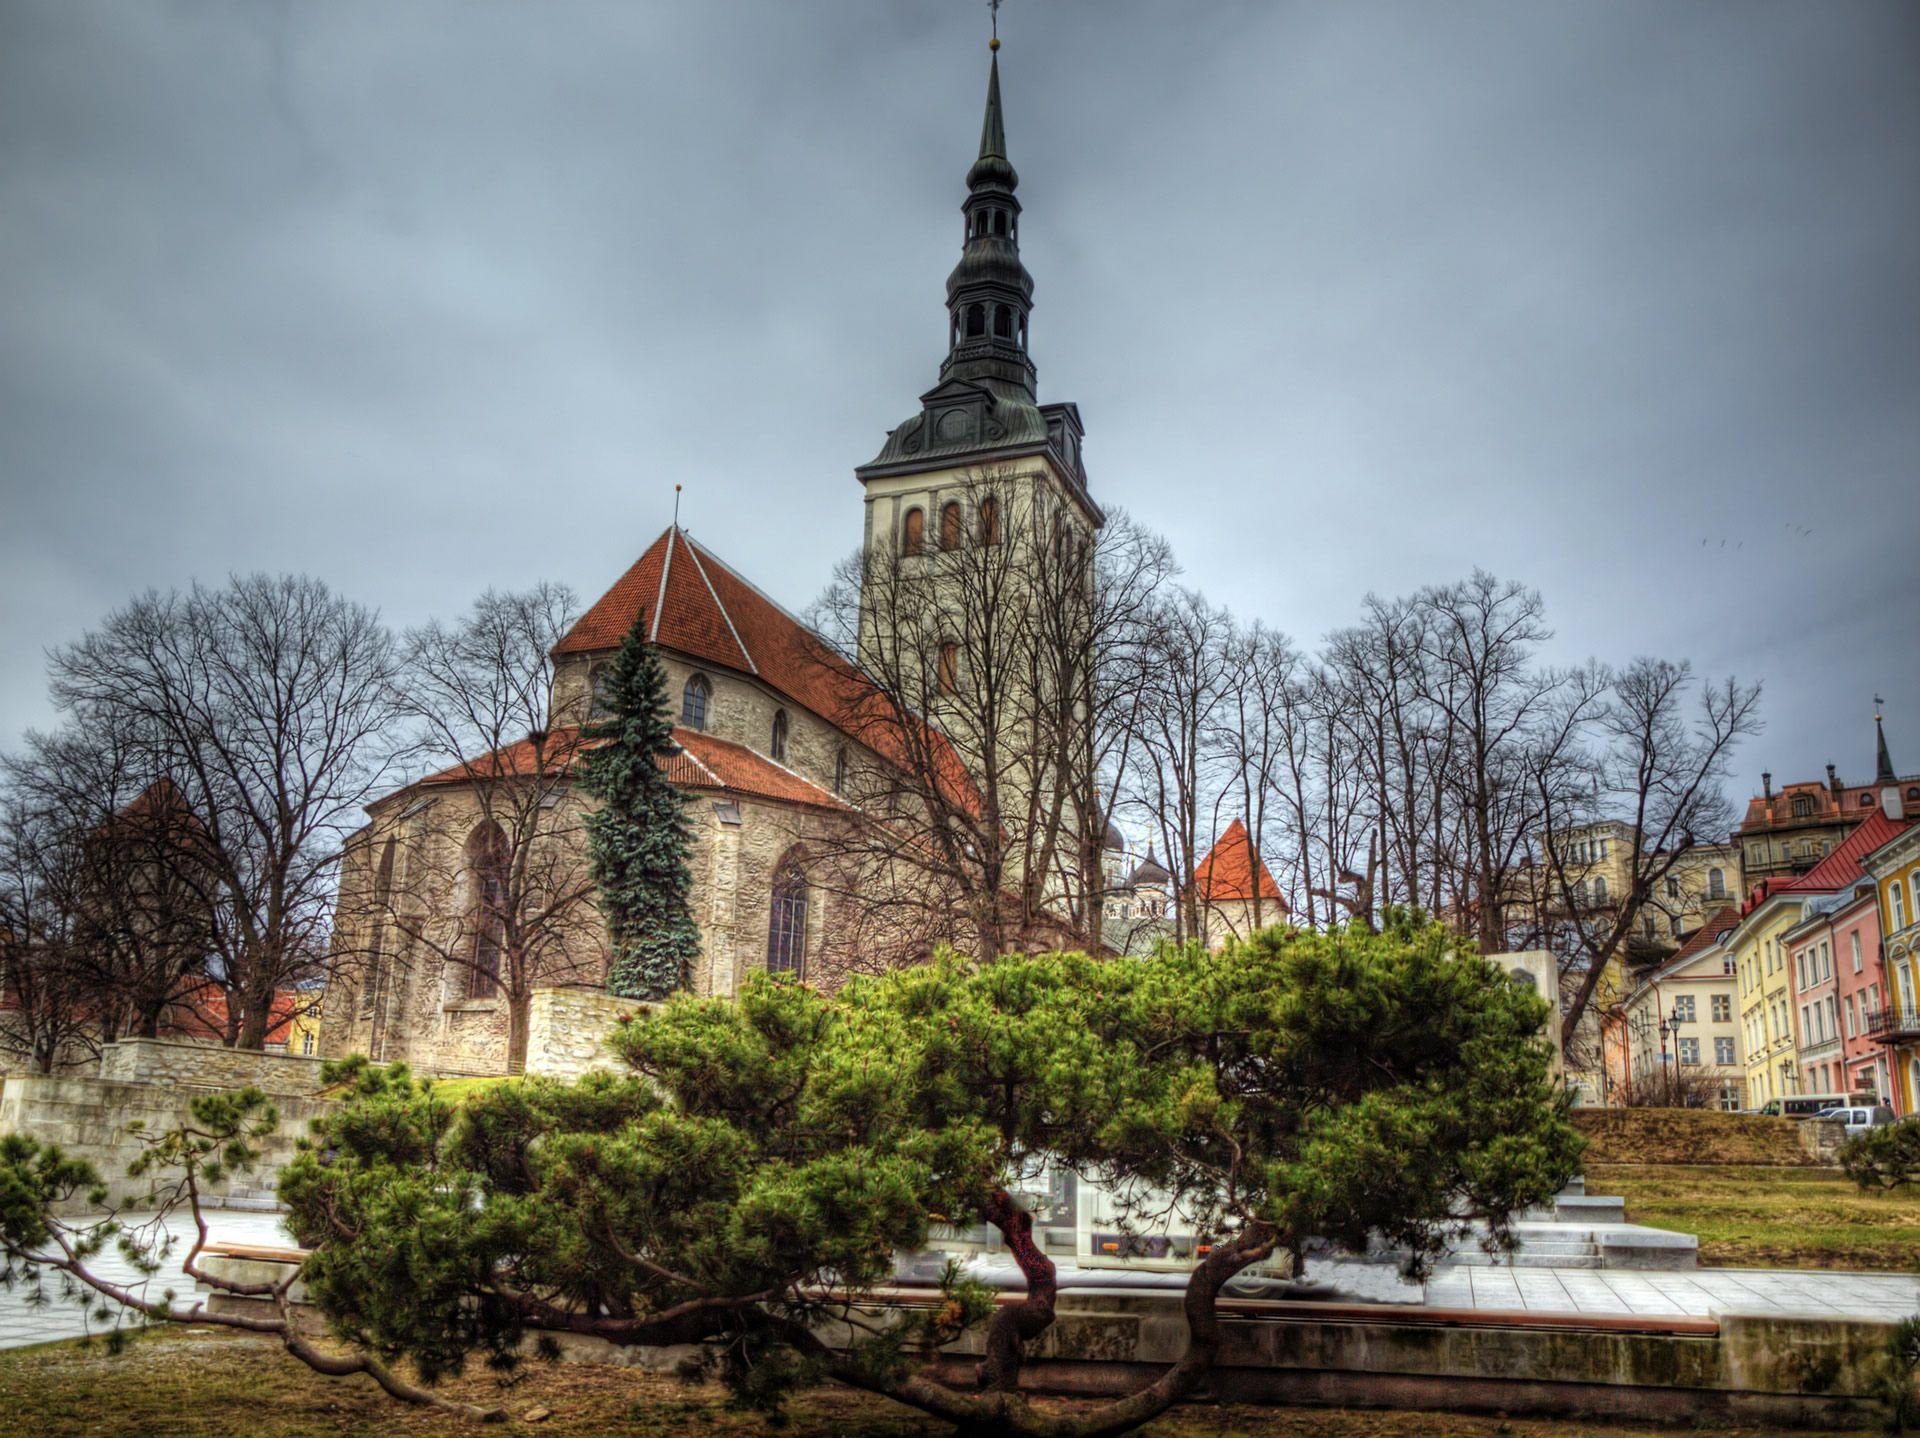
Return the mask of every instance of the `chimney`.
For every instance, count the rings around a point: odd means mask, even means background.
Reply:
[[[1827,782],[1831,791],[1836,793],[1840,792],[1841,787],[1837,779],[1835,765],[1830,762],[1826,765]]]
[[[1880,792],[1880,810],[1888,818],[1897,822],[1905,819],[1902,789],[1896,784],[1882,788]]]
[[[1770,771],[1762,771],[1764,797],[1770,801],[1772,797],[1771,778]]]

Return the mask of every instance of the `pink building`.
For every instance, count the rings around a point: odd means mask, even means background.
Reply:
[[[1875,1096],[1899,1110],[1883,1047],[1867,1038],[1865,1016],[1882,1008],[1887,991],[1880,953],[1878,908],[1872,884],[1863,882],[1810,905],[1807,918],[1784,935],[1794,989],[1799,1070],[1806,1093]]]

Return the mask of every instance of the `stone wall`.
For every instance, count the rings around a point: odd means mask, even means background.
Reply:
[[[107,1183],[113,1199],[138,1209],[148,1181],[128,1179],[127,1167],[145,1148],[127,1128],[137,1122],[149,1136],[176,1126],[190,1118],[188,1106],[197,1093],[183,1084],[109,1081],[95,1078],[11,1076],[0,1085],[0,1135],[18,1133],[60,1146],[69,1156],[92,1162]],[[276,1131],[259,1145],[263,1160],[253,1172],[231,1175],[218,1192],[206,1196],[211,1207],[240,1193],[270,1191],[295,1152],[296,1141],[307,1135],[310,1121],[326,1110],[331,1101],[307,1097],[277,1097],[272,1101],[280,1119]],[[85,1209],[85,1194],[69,1207]]]
[[[631,1015],[648,1006],[640,1001],[618,997],[600,990],[547,988],[534,990],[530,996],[526,1074],[573,1080],[590,1071],[614,1071],[620,1066],[605,1044],[622,1016]]]
[[[238,1089],[255,1086],[273,1097],[309,1097],[320,1091],[322,1059],[155,1039],[125,1039],[102,1047],[98,1077],[104,1081],[123,1083],[144,1083],[198,1089]]]

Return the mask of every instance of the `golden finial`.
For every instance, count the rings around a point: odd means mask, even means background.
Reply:
[[[1000,43],[997,33],[997,14],[1001,0],[988,0],[992,30],[989,47],[991,52],[997,52],[1000,47]]]
[[[997,52],[1001,43],[996,35],[990,39],[990,51]]]

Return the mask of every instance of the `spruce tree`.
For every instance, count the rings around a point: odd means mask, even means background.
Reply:
[[[682,796],[669,781],[661,764],[677,750],[668,718],[665,669],[647,635],[644,611],[623,641],[597,692],[601,717],[589,724],[585,737],[598,742],[582,761],[582,789],[602,803],[587,821],[590,859],[611,938],[612,952],[607,987],[613,994],[638,999],[657,999],[686,987],[701,940],[689,906],[691,837]]]

